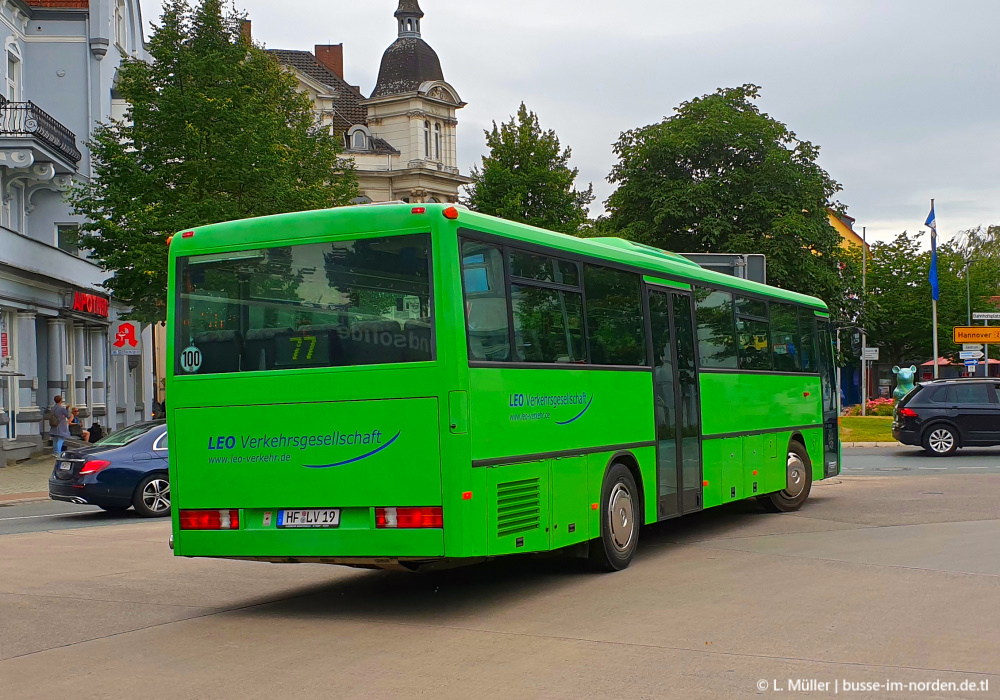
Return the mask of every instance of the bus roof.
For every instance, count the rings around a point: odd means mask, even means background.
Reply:
[[[171,245],[171,256],[194,255],[210,251],[219,252],[294,242],[317,242],[329,239],[331,230],[336,230],[339,236],[380,231],[425,231],[428,227],[427,216],[437,216],[456,229],[467,228],[531,244],[541,245],[574,254],[602,259],[642,269],[646,275],[728,288],[804,304],[825,311],[827,307],[823,301],[815,297],[743,279],[706,269],[680,255],[616,237],[581,238],[509,221],[459,208],[458,220],[445,220],[442,213],[450,204],[385,204],[353,206],[276,215],[208,225],[189,230],[174,236]],[[413,212],[418,208],[425,210],[421,215]]]

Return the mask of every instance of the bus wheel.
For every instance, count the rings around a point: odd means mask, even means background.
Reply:
[[[811,490],[812,478],[811,464],[805,447],[796,441],[791,441],[788,448],[786,467],[786,488],[775,493],[765,495],[757,498],[765,508],[773,512],[789,512],[798,510],[807,499]]]
[[[601,535],[599,539],[592,542],[589,551],[590,563],[598,570],[608,572],[618,571],[626,568],[631,561],[636,548],[640,525],[638,516],[641,511],[639,500],[639,493],[630,470],[621,463],[614,463],[609,467],[603,482],[600,507],[601,519]]]

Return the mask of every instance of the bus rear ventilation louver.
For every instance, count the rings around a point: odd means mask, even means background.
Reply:
[[[528,479],[497,484],[497,510],[498,536],[503,537],[536,529],[540,526],[540,490],[538,478]]]

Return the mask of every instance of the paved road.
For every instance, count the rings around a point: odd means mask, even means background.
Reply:
[[[141,522],[146,521],[131,511],[118,515],[113,515],[93,506],[85,506],[51,500],[0,506],[0,535],[41,531],[97,526],[115,525],[132,522]]]
[[[897,448],[845,449],[843,471],[844,476],[885,475],[928,475],[938,473],[977,474],[1000,474],[1000,448],[984,448],[959,451],[956,455],[946,458],[930,457],[921,448],[901,447]],[[0,507],[0,535],[49,530],[145,522],[131,511],[123,515],[111,515],[94,507],[48,501]]]
[[[896,479],[896,474],[843,476],[817,484],[810,502],[796,514],[767,514],[748,501],[643,529],[637,560],[626,572],[598,576],[569,561],[518,556],[460,570],[418,575],[316,566],[173,558],[165,544],[170,524],[163,520],[108,523],[91,513],[68,516],[107,526],[7,534],[0,539],[0,696],[15,698],[222,698],[431,696],[437,698],[718,698],[798,695],[759,689],[762,680],[788,690],[789,679],[823,682],[989,682],[989,692],[856,692],[855,697],[996,697],[1000,683],[1000,475],[920,472]],[[0,518],[24,507],[0,508]]]
[[[918,447],[899,446],[894,448],[844,448],[843,453],[842,474],[847,475],[888,475],[892,474],[905,475],[942,473],[969,474],[1000,474],[1000,448],[976,448],[962,449],[949,457],[933,457]]]

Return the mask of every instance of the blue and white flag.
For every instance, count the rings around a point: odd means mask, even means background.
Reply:
[[[934,206],[934,201],[932,198],[930,212],[924,224],[931,229],[931,250],[932,254],[929,274],[929,278],[932,294],[932,299],[935,301],[939,300],[939,290],[937,270],[936,237],[937,239],[936,220]]]

